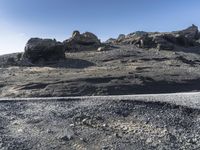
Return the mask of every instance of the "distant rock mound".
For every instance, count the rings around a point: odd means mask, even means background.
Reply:
[[[185,37],[190,40],[194,40],[197,39],[195,40],[199,39],[199,34],[198,27],[194,25],[192,25],[192,26],[184,30],[178,32],[180,35]]]
[[[139,31],[126,35],[121,34],[116,40],[112,40],[107,41],[107,43],[124,44],[130,44],[135,45],[140,48],[148,48],[146,49],[152,48],[156,48],[160,50],[172,50],[176,47],[178,46],[185,47],[190,47],[195,46],[199,43],[196,41],[200,38],[199,34],[198,27],[194,25],[192,25],[192,26],[184,30],[180,31],[165,33],[153,32],[149,32]]]
[[[55,40],[49,39],[31,38],[27,43],[25,47],[25,51],[22,57],[22,60],[26,60],[32,63],[46,62],[51,61],[57,61],[61,59],[64,59],[65,57],[64,47],[62,43],[58,42]]]
[[[104,42],[107,44],[114,44],[116,40],[117,39],[111,38],[110,38]]]
[[[82,34],[81,35],[79,31],[74,31],[71,38],[67,40],[66,40],[63,42],[65,50],[65,51],[69,52],[73,51],[71,52],[82,51],[93,50],[97,50],[101,45],[101,43],[97,36],[92,33],[88,32],[86,32]]]

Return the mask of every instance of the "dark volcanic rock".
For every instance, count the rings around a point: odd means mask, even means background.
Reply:
[[[131,44],[135,45],[140,48],[156,48],[162,50],[172,50],[177,46],[186,47],[190,47],[195,46],[198,44],[197,41],[199,38],[199,34],[198,27],[194,25],[192,25],[192,26],[184,30],[175,32],[167,33],[151,32],[147,33],[149,32],[140,31],[129,34],[127,36],[123,35],[120,35],[118,39],[111,42],[118,44]]]
[[[62,43],[58,42],[55,40],[49,39],[45,39],[34,38],[30,39],[26,45],[25,50],[25,51],[22,57],[23,60],[27,60],[32,63],[37,63],[43,61],[41,62],[52,61],[57,61],[65,58],[65,55],[63,45]]]
[[[193,39],[189,39],[182,35],[177,35],[176,38],[176,43],[174,43],[180,46],[186,47],[195,46],[196,44],[196,43]]]
[[[111,44],[115,43],[116,39],[112,38],[109,38],[109,39],[105,41],[105,43],[110,44]]]
[[[8,54],[0,56],[0,65],[1,67],[16,66],[20,65],[20,64],[22,53],[11,53],[13,54]]]
[[[14,57],[9,57],[7,60],[7,64],[11,64],[11,65],[15,64],[16,61],[15,61]]]
[[[162,35],[160,36],[155,36],[153,39],[154,43],[155,42],[157,49],[162,50],[173,50],[174,49],[174,45],[170,42],[173,40],[173,35],[172,37],[167,35]]]
[[[143,48],[154,48],[156,45],[154,40],[153,42],[153,38],[148,36],[149,35],[144,35],[146,36],[142,36],[140,40],[139,38],[139,41],[135,43],[136,45],[137,43],[138,47]]]
[[[123,41],[123,39],[127,38],[126,37],[124,34],[120,34],[117,39],[118,42]]]
[[[65,51],[79,51],[96,50],[101,44],[101,43],[97,36],[92,33],[88,32],[82,34],[81,35],[79,31],[74,31],[71,38],[67,40],[64,41],[63,44],[64,42]]]
[[[184,30],[178,32],[180,35],[185,37],[190,40],[195,40],[199,38],[199,34],[198,27],[194,25],[192,25],[192,26]]]

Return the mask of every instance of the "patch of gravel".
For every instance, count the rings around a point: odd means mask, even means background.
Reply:
[[[106,98],[103,100],[87,100],[49,101],[12,102],[1,102],[0,107],[0,149],[10,150],[41,149],[59,149],[63,150],[70,149],[112,149],[116,150],[127,149],[140,149],[138,150],[147,149],[200,149],[200,110],[166,103],[154,102],[149,102],[122,100],[107,100]]]

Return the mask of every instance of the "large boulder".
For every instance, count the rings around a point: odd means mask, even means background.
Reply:
[[[26,60],[32,63],[37,63],[43,61],[41,62],[57,61],[65,58],[65,54],[63,44],[59,42],[58,42],[54,39],[55,40],[49,39],[31,38],[27,43],[25,47],[25,51],[22,57],[23,60]]]
[[[86,32],[82,34],[81,35],[79,31],[74,31],[71,38],[67,40],[66,40],[63,42],[65,50],[66,51],[75,51],[73,52],[79,51],[96,50],[100,45],[101,47],[101,43],[97,36],[92,33],[88,32]]]

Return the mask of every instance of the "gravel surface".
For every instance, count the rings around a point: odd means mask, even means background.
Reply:
[[[51,149],[68,150],[84,149],[89,150],[100,149],[105,150],[140,149],[138,150],[148,149],[152,150],[159,149],[200,149],[200,112],[198,108],[183,106],[186,104],[179,105],[181,100],[188,101],[195,99],[198,101],[199,93],[183,94],[134,96],[108,97],[102,97],[64,98],[47,100],[43,99],[31,99],[27,100],[23,99],[19,99],[14,101],[6,99],[5,100],[1,99],[0,108],[0,150],[24,150],[28,149],[51,150]],[[173,102],[166,102],[170,96]]]

